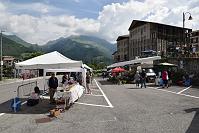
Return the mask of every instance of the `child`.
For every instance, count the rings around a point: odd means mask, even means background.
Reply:
[[[37,86],[34,88],[34,92],[32,92],[27,102],[27,106],[33,106],[39,103],[39,99],[40,91],[38,87]]]

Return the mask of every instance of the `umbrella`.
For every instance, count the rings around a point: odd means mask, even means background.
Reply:
[[[166,66],[176,66],[177,68],[177,65],[169,63],[165,63],[167,62],[163,63],[161,63],[157,65]]]
[[[118,67],[113,69],[112,68],[112,73],[117,73],[127,71],[123,68]]]

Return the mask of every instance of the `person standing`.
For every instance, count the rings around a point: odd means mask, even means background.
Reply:
[[[165,85],[168,89],[168,73],[165,69],[162,73],[163,87],[164,89]]]
[[[49,82],[49,88],[50,102],[51,104],[55,103],[55,101],[53,97],[55,92],[57,91],[58,83],[58,79],[56,78],[54,73],[53,73],[50,78],[48,84]]]
[[[90,74],[91,78],[91,84],[93,84],[94,74],[91,70],[91,76]]]
[[[140,75],[141,87],[142,89],[143,85],[146,89],[146,74],[145,69],[143,69]]]
[[[89,85],[90,85],[91,78],[89,72],[87,72],[86,75],[86,83],[87,93],[90,94],[91,94],[91,90]]]
[[[140,80],[140,76],[139,71],[136,71],[136,73],[134,77],[135,83],[136,83],[136,87],[139,87]]]

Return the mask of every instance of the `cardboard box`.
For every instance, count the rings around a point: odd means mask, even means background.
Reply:
[[[50,111],[50,116],[54,117],[58,117],[56,116],[60,115],[60,110],[58,109],[53,109],[51,110]]]

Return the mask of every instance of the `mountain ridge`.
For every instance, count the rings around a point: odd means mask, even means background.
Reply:
[[[96,62],[97,63],[104,63],[108,64],[112,63],[112,54],[115,50],[116,49],[116,45],[112,44],[105,40],[97,37],[91,36],[82,35],[65,37],[61,37],[55,40],[50,41],[48,42],[44,45],[40,46],[36,44],[32,44],[27,42],[15,35],[3,35],[3,55],[8,55],[18,57],[23,57],[24,53],[33,53],[39,51],[45,53],[51,52],[53,51],[57,51],[70,58],[76,60],[81,60],[86,63]]]
[[[106,40],[91,36],[82,35],[74,36],[75,35],[64,38],[65,37],[62,37],[57,39],[49,42],[42,46],[42,50],[46,52],[51,52],[54,50],[55,50],[70,58],[75,59],[82,60],[85,62],[90,62],[94,61],[101,62],[105,61],[106,62],[112,62],[111,54],[116,50],[115,45],[112,44],[107,41]]]

